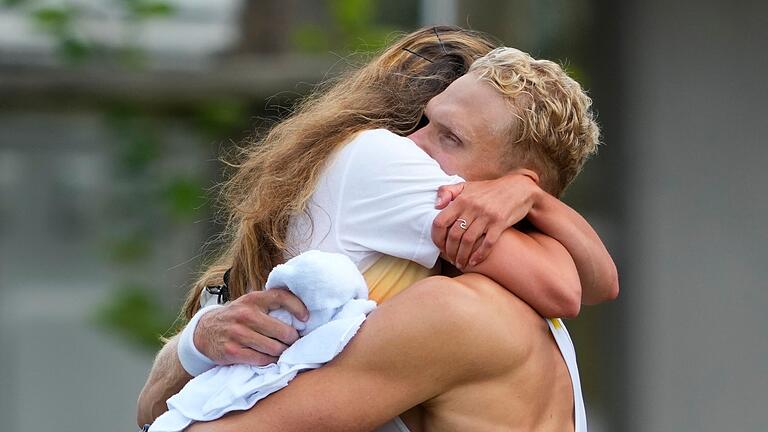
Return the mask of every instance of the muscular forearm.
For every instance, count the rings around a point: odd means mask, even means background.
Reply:
[[[478,273],[490,278],[527,303],[543,317],[574,317],[579,313],[581,294],[579,279],[573,260],[564,246],[552,238],[539,232],[521,232],[511,227],[504,232],[492,249],[488,257],[482,263],[464,269],[465,272]]]
[[[582,292],[582,303],[587,304],[594,304],[613,299],[618,295],[618,280],[616,266],[598,235],[581,215],[559,200],[545,192],[541,191],[536,197],[527,218],[536,229],[560,242],[569,252],[577,268]]]
[[[178,335],[176,335],[161,349],[156,358],[146,383],[140,394],[137,405],[137,421],[140,426],[152,423],[156,418],[167,410],[166,400],[177,392],[192,378],[183,368],[177,356],[177,349]]]

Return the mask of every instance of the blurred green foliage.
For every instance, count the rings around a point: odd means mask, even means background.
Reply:
[[[148,20],[172,16],[176,10],[171,3],[159,0],[112,0],[112,5],[118,8],[121,16],[126,17],[126,24],[133,29],[122,34],[123,39],[118,46],[109,48],[103,45],[96,40],[88,37],[78,25],[78,21],[89,13],[89,7],[96,9],[97,5],[73,1],[51,2],[40,0],[3,0],[0,5],[25,12],[34,26],[50,37],[61,60],[67,64],[80,64],[97,57],[104,58],[114,58],[125,66],[134,66],[144,60],[140,51],[132,41],[138,33],[136,26]]]
[[[115,187],[107,210],[109,223],[104,232],[102,246],[110,264],[121,270],[118,274],[143,274],[161,238],[195,221],[206,209],[206,192],[203,186],[207,172],[194,175],[164,161],[167,144],[164,132],[169,118],[141,105],[121,104],[103,107],[103,120],[112,136],[110,152],[113,156]],[[69,1],[53,3],[41,0],[3,0],[0,4],[26,14],[31,24],[50,39],[63,67],[80,67],[91,63],[111,63],[123,68],[140,69],[146,66],[146,55],[136,42],[142,24],[148,20],[173,16],[175,9],[170,3],[154,0],[113,0],[113,6],[117,7],[127,31],[120,33],[122,40],[114,46],[107,47],[78,27],[78,22],[90,13],[88,3]],[[160,336],[168,332],[176,318],[175,311],[169,310],[168,302],[160,302],[156,290],[135,281],[116,280],[115,294],[94,313],[95,322],[106,329],[115,332],[137,346],[155,351],[161,343]],[[246,118],[243,105],[232,101],[212,101],[188,108],[187,126],[200,133],[202,137],[220,139]]]
[[[162,141],[157,132],[157,127],[152,119],[139,112],[140,108],[128,109],[123,108],[118,110],[111,110],[106,113],[105,119],[114,137],[116,156],[118,167],[123,174],[129,176],[142,176],[149,168],[152,163],[158,160],[161,155]]]
[[[162,345],[160,336],[168,334],[176,319],[174,315],[155,301],[156,293],[149,288],[137,283],[125,283],[116,291],[116,295],[95,312],[93,318],[96,323],[104,328],[115,332],[138,347],[155,351]]]
[[[163,194],[163,199],[167,204],[170,215],[180,221],[192,221],[205,204],[206,200],[202,190],[202,186],[200,180],[189,177],[176,177],[169,182],[164,189]]]
[[[133,264],[139,263],[145,259],[151,254],[152,246],[150,239],[142,235],[126,235],[122,237],[116,237],[106,245],[109,251],[109,256],[110,260],[120,265]]]
[[[34,8],[31,11],[31,17],[35,25],[42,30],[50,35],[56,44],[57,51],[60,57],[65,61],[69,63],[79,63],[84,61],[91,56],[95,47],[87,42],[76,30],[76,20],[80,13],[80,9],[72,5],[51,6],[47,5]]]
[[[239,127],[244,126],[245,121],[248,119],[247,107],[243,102],[230,99],[218,99],[202,104],[198,107],[196,107],[194,116],[195,126],[203,133],[213,138],[220,138],[224,136]]]
[[[381,26],[376,21],[376,10],[377,2],[373,0],[326,0],[325,4],[331,20],[330,26],[324,26],[318,23],[305,23],[299,26],[292,32],[291,40],[295,48],[302,52],[311,53],[322,53],[332,50],[339,50],[345,52],[373,52],[382,48],[386,43],[388,35],[392,32],[391,28]]]
[[[126,8],[134,17],[134,19],[139,20],[162,17],[169,17],[175,13],[175,8],[169,3],[160,1],[142,0],[122,0],[122,2]]]

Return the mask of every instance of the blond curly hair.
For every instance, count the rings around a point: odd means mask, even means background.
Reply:
[[[500,92],[513,107],[513,112],[517,119],[510,132],[511,140],[510,151],[505,152],[508,168],[530,168],[539,174],[541,188],[556,196],[560,196],[577,175],[590,155],[596,152],[600,137],[600,130],[591,107],[592,102],[579,83],[567,75],[561,66],[551,61],[535,59],[525,52],[512,48],[503,47],[495,49],[473,63],[469,70]]]

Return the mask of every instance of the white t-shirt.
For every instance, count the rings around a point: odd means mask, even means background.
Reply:
[[[362,131],[329,160],[329,165],[321,176],[309,204],[307,214],[293,217],[288,228],[289,249],[286,259],[312,249],[340,253],[349,256],[360,271],[364,272],[384,254],[413,261],[427,268],[434,267],[440,252],[431,240],[432,222],[439,212],[435,206],[439,186],[463,182],[462,177],[447,175],[434,160],[411,140],[384,129]],[[217,304],[218,297],[202,289],[200,300],[202,306]]]
[[[447,175],[434,160],[411,140],[384,129],[362,131],[335,155],[319,181],[310,202],[307,216],[294,217],[289,227],[289,244],[296,245],[290,256],[311,249],[342,253],[350,257],[362,272],[366,270],[383,254],[410,260],[429,268],[434,266],[440,252],[431,240],[432,222],[439,212],[435,207],[438,187],[465,181],[460,177]],[[310,217],[315,228],[310,231]]]

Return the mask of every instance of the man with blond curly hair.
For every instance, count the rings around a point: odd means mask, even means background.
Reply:
[[[301,374],[286,388],[261,401],[248,411],[232,414],[213,422],[192,424],[189,431],[234,431],[377,430],[385,431],[459,430],[586,431],[586,421],[572,346],[560,320],[545,320],[524,302],[487,277],[475,273],[470,247],[483,235],[483,215],[472,214],[472,207],[463,204],[460,194],[436,220],[435,242],[465,273],[454,278],[438,276],[422,280],[384,304],[372,314],[349,345],[334,361],[316,370]],[[581,169],[586,158],[595,151],[599,135],[587,95],[560,67],[550,61],[536,60],[518,50],[500,47],[473,64],[470,71],[429,102],[425,114],[430,123],[408,137],[447,172],[477,182],[498,178],[514,170],[525,170],[547,193],[559,196]],[[557,262],[563,272],[572,271],[573,262],[566,259]],[[442,194],[456,196],[461,185],[445,188]],[[539,211],[543,198],[531,207],[530,212]],[[536,236],[534,241],[548,241]]]

